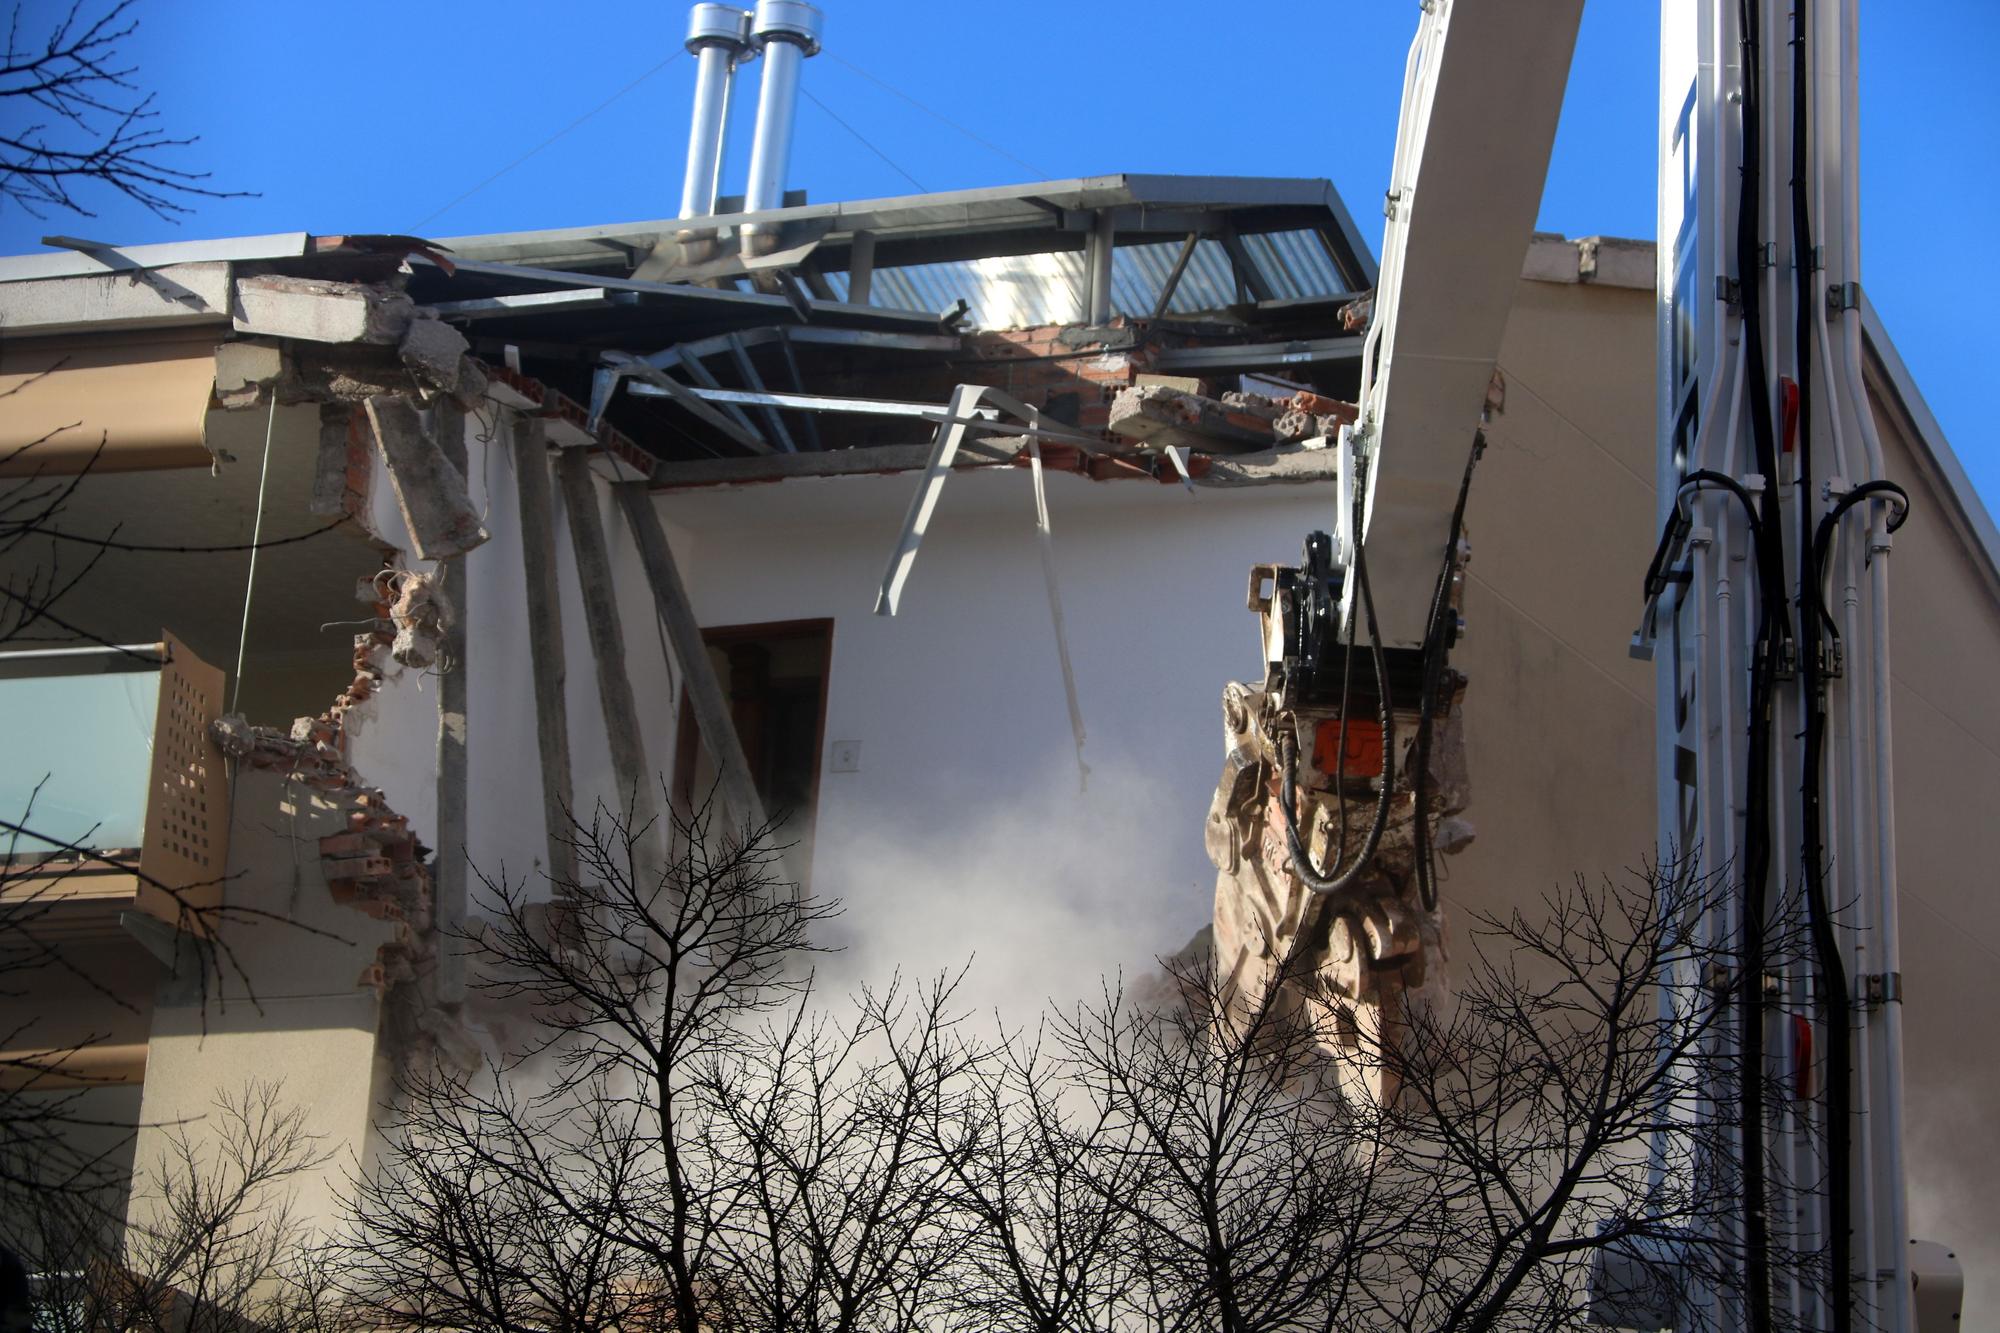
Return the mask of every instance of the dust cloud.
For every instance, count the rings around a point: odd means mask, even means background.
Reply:
[[[1210,918],[1213,880],[1200,853],[1201,809],[1186,809],[1186,800],[1132,765],[1094,765],[1086,792],[1079,794],[1075,767],[1052,765],[1028,796],[984,809],[961,807],[947,823],[929,823],[906,812],[877,810],[825,822],[815,857],[813,893],[842,899],[846,911],[824,935],[841,950],[820,961],[823,994],[881,983],[899,970],[904,977],[925,977],[971,964],[957,996],[965,1011],[999,1014],[1008,1025],[1031,1023],[1048,1002],[1063,1005],[1098,996],[1105,981],[1133,983],[1158,973],[1158,958],[1179,951]]]

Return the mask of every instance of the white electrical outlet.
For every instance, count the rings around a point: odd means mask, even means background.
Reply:
[[[831,770],[836,773],[849,772],[858,772],[861,744],[859,740],[840,740],[831,743]]]

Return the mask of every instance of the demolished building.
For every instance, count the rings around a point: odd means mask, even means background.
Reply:
[[[798,877],[849,904],[852,935],[922,942],[895,961],[930,968],[1023,931],[1067,970],[1064,932],[1120,943],[1092,966],[1141,968],[1216,917],[1246,967],[1299,935],[1301,903],[1226,897],[1245,844],[1283,825],[1225,801],[1205,843],[1219,699],[1229,681],[1260,682],[1267,638],[1242,602],[1246,571],[1291,560],[1301,533],[1330,525],[1337,459],[1320,445],[1355,397],[1373,262],[1327,182],[1118,176],[493,237],[281,236],[0,260],[0,452],[16,485],[82,478],[8,556],[8,588],[38,604],[0,688],[12,738],[4,796],[61,864],[60,924],[116,981],[123,1008],[83,992],[49,999],[35,1041],[53,1052],[104,1034],[50,1071],[130,1124],[173,1124],[244,1072],[284,1078],[334,1145],[363,1154],[391,1062],[423,1049],[473,1059],[483,1024],[441,939],[479,913],[479,875],[562,879],[566,812],[603,808],[639,822],[714,789],[736,818],[783,817]],[[1647,244],[1539,237],[1525,258],[1470,511],[1461,726],[1441,914],[1399,932],[1440,975],[1472,915],[1530,903],[1550,882],[1630,865],[1652,845],[1650,669],[1624,657],[1639,574],[1652,543],[1653,253]],[[2000,791],[1991,711],[1965,710],[1962,674],[2000,659],[2000,543],[1870,311],[1877,413],[1931,526],[1908,535],[1897,561],[1899,634],[1957,648],[1899,659],[1914,706],[1896,744],[1913,833],[1977,815]],[[1959,839],[1907,838],[1910,950],[1942,960],[1910,997],[1936,1006],[1993,932]],[[326,931],[250,935],[245,972],[215,997],[193,981],[152,877]],[[1331,959],[1355,989],[1408,977],[1408,949]],[[1913,1026],[1912,1083],[1949,1066],[1949,1041]],[[58,600],[36,575],[100,562]],[[1033,968],[1010,980],[1027,1004],[1057,983]],[[1368,778],[1337,743],[1330,776]],[[331,1210],[331,1175],[305,1207]]]

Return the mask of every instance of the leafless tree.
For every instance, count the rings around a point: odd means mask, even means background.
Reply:
[[[440,1066],[404,1074],[381,1165],[358,1181],[350,1242],[356,1298],[392,1323],[507,1330],[558,1317],[563,1327],[698,1327],[735,1296],[727,1269],[728,1232],[742,1207],[743,1182],[715,1145],[717,1067],[748,1047],[756,1019],[804,992],[810,927],[830,910],[784,888],[766,831],[721,840],[706,816],[680,824],[673,858],[656,878],[635,874],[638,846],[652,831],[630,829],[600,809],[594,822],[574,824],[571,839],[580,869],[576,879],[533,886],[484,876],[492,919],[463,943],[488,1001],[527,1008],[534,1023],[494,1067],[471,1075]]]
[[[95,216],[87,200],[95,189],[124,195],[161,218],[187,213],[190,199],[238,197],[207,185],[208,175],[173,164],[178,152],[198,142],[196,136],[178,136],[161,127],[153,93],[144,91],[125,51],[138,26],[133,0],[102,4],[78,0],[41,25],[27,6],[17,2],[10,19],[5,50],[0,56],[0,195],[39,219],[56,211]]]
[[[34,1245],[42,1265],[37,1296],[38,1327],[54,1333],[237,1333],[250,1326],[280,1333],[326,1327],[325,1274],[311,1266],[305,1239],[293,1222],[289,1189],[300,1176],[324,1164],[326,1155],[306,1128],[303,1108],[288,1105],[275,1085],[253,1084],[239,1091],[219,1095],[199,1137],[183,1125],[168,1131],[159,1160],[140,1165],[132,1226],[122,1227],[66,1192],[48,1192],[27,1204]]]
[[[769,828],[727,837],[707,810],[676,822],[673,857],[657,878],[634,878],[636,837],[603,811],[571,836],[582,873],[531,897],[522,885],[486,880],[495,908],[490,925],[466,938],[488,999],[531,1006],[535,1022],[500,1062],[470,1075],[437,1066],[405,1075],[384,1126],[387,1153],[357,1182],[343,1249],[355,1303],[383,1321],[422,1327],[836,1331],[935,1327],[951,1307],[949,1275],[965,1245],[937,1130],[981,1055],[951,1021],[952,980],[862,994],[836,1018],[811,991],[812,928],[837,910],[786,885]]]
[[[797,1003],[782,1024],[767,1025],[738,1058],[715,1066],[715,1092],[722,1115],[714,1133],[716,1155],[744,1185],[743,1219],[728,1228],[727,1264],[740,1322],[746,1328],[831,1333],[944,1326],[961,1308],[955,1286],[967,1242],[951,1186],[963,1164],[936,1127],[959,1119],[985,1056],[958,1033],[952,1007],[953,979],[941,977],[924,986],[892,985],[885,994],[863,994],[852,1020],[844,1023]]]
[[[945,1128],[973,1149],[957,1155],[972,1240],[959,1281],[989,1327],[1046,1330],[1121,1327],[1203,1330],[1554,1330],[1586,1327],[1586,1273],[1600,1253],[1631,1253],[1662,1283],[1683,1288],[1696,1280],[1730,1300],[1738,1259],[1727,1241],[1737,1188],[1727,1169],[1733,1127],[1696,1112],[1702,1094],[1733,1086],[1739,1072],[1715,1040],[1724,1021],[1733,959],[1699,924],[1727,883],[1654,873],[1552,893],[1537,913],[1480,920],[1471,959],[1450,1001],[1414,1013],[1395,1046],[1371,1049],[1329,994],[1316,1022],[1277,1021],[1285,1007],[1227,993],[1202,963],[1178,969],[1185,1006],[1138,1009],[1119,993],[1050,1020],[1041,1037],[1000,1062],[1007,1083],[988,1085],[985,1113]],[[1337,1062],[1346,1059],[1390,1062],[1402,1092],[1386,1107],[1342,1097]],[[1667,975],[1694,979],[1663,994]]]
[[[495,881],[496,920],[470,940],[489,995],[531,1003],[536,1020],[505,1060],[470,1076],[438,1068],[405,1078],[382,1164],[359,1181],[343,1251],[348,1290],[373,1319],[422,1327],[850,1331],[902,1328],[1035,1330],[1559,1330],[1585,1327],[1589,1265],[1604,1252],[1637,1253],[1661,1282],[1731,1292],[1729,1127],[1699,1107],[1739,1073],[1721,1052],[1734,958],[1700,924],[1727,884],[1660,873],[1551,893],[1537,913],[1482,919],[1454,995],[1411,1017],[1395,1045],[1370,1050],[1332,993],[1305,1012],[1228,992],[1204,962],[1179,967],[1180,1003],[1143,1008],[1112,987],[1100,1001],[1046,1017],[1033,1032],[971,1036],[955,1016],[950,978],[860,997],[850,1015],[808,987],[809,928],[833,909],[786,892],[765,831],[723,840],[706,815],[676,830],[674,863],[655,883],[632,880],[633,838],[603,815],[573,839],[584,873],[544,901]],[[1387,1106],[1353,1100],[1341,1060],[1388,1061],[1401,1091]]]

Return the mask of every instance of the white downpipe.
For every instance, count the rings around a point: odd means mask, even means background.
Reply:
[[[1870,579],[1872,704],[1874,712],[1877,930],[1880,938],[1876,970],[1892,973],[1900,968],[1899,912],[1896,851],[1887,566],[1889,540],[1881,505],[1872,505],[1866,551]],[[1886,1302],[1889,1329],[1904,1333],[1914,1328],[1908,1261],[1908,1207],[1903,1146],[1902,1013],[1899,1001],[1884,1004],[1882,1017],[1884,1170],[1882,1174],[1889,1212],[1889,1232],[1878,1241],[1894,1274]],[[1851,399],[1872,479],[1884,476],[1884,457],[1865,388],[1859,310],[1842,318],[1842,341],[1847,373],[1843,386]],[[1858,17],[1856,0],[1841,0],[1843,144],[1849,163],[1858,161]],[[1845,175],[1842,205],[1844,278],[1860,281],[1860,213],[1858,168],[1851,166]]]
[[[1843,782],[1828,784],[1828,846],[1843,848],[1833,873],[1833,904],[1851,904],[1844,957],[1851,961],[1849,983],[1869,970],[1876,917],[1863,870],[1863,812],[1868,802],[1861,760],[1864,738],[1860,715],[1859,660],[1848,665],[1840,687],[1842,709],[1827,718],[1828,752],[1843,755]],[[1857,1288],[1866,1320],[1879,1324],[1881,1303],[1874,1277],[1880,1270],[1872,1116],[1873,1038],[1859,1008],[1850,1002],[1842,1035],[1853,1051],[1851,1120],[1857,1157],[1854,1217],[1858,1266],[1865,1279]],[[1825,299],[1819,299],[1814,308],[1823,388],[1836,471],[1849,487],[1856,482],[1842,418],[1851,406],[1840,401]],[[1832,533],[1842,639],[1850,648],[1860,643],[1857,544]],[[1808,70],[1815,116],[1828,105],[1824,92],[1826,34],[1837,31],[1840,60],[1848,59],[1848,33],[1824,21],[1827,7],[1814,6],[1816,42]],[[1813,191],[1815,218],[1827,219],[1825,134],[1822,127],[1813,156]],[[1843,161],[1855,149],[1843,122],[1839,146]],[[1849,230],[1848,219],[1842,218],[1843,235]]]

